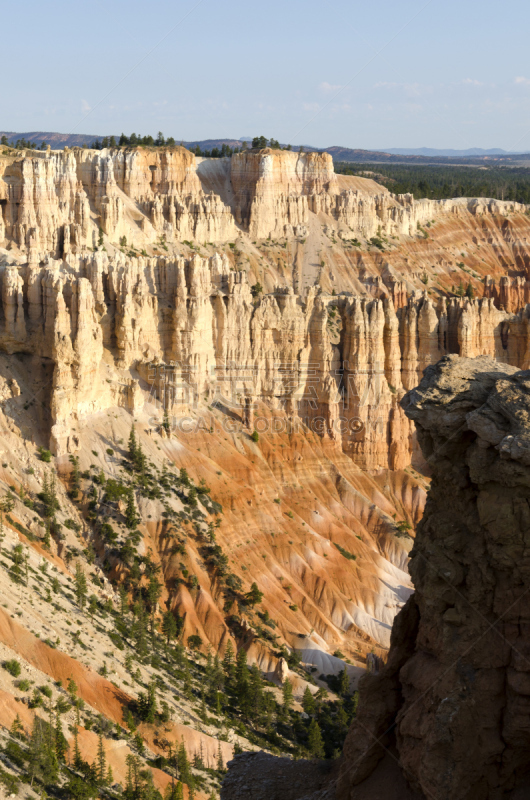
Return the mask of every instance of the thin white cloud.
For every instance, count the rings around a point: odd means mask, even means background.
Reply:
[[[515,84],[522,85],[530,85],[530,79],[527,78],[522,76],[519,76],[514,79]]]
[[[324,81],[319,84],[318,88],[322,91],[326,93],[332,93],[337,91],[341,89],[341,85],[334,85]]]
[[[85,99],[83,99],[81,103],[81,111],[84,113],[91,111],[91,107]]]
[[[395,90],[401,92],[410,97],[416,97],[431,91],[431,87],[426,85],[422,85],[418,83],[404,83],[382,81],[374,84],[374,89]]]
[[[482,86],[484,85],[482,82],[475,79],[470,78],[466,78],[461,82],[466,85],[478,86]]]

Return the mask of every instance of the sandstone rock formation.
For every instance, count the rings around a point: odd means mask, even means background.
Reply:
[[[373,181],[335,175],[331,155],[324,153],[298,153],[274,150],[238,153],[230,159],[198,159],[183,147],[169,148],[134,148],[93,151],[85,149],[23,153],[7,150],[0,157],[0,240],[11,240],[25,252],[35,235],[39,249],[57,256],[98,244],[99,229],[117,244],[123,236],[133,245],[146,246],[162,236],[164,242],[192,240],[219,243],[235,238],[241,229],[254,238],[305,235],[312,215],[324,215],[343,238],[355,233],[369,238],[378,235],[414,235],[418,225],[442,216],[508,215],[524,209],[516,203],[470,200],[416,201],[409,195],[393,195]]]
[[[237,154],[231,159],[200,159],[181,148],[6,152],[0,156],[0,491],[16,490],[13,512],[5,520],[10,554],[19,540],[67,576],[73,557],[90,569],[93,590],[116,603],[109,581],[126,580],[129,535],[122,519],[127,503],[113,510],[117,542],[104,541],[91,520],[93,504],[102,515],[101,482],[123,480],[127,441],[134,419],[143,452],[154,470],[182,468],[198,486],[204,479],[223,513],[214,534],[242,598],[254,581],[264,594],[258,615],[245,610],[244,599],[233,615],[221,581],[208,564],[200,535],[213,520],[199,522],[177,542],[169,520],[186,518],[182,499],[132,489],[141,520],[134,534],[140,576],[147,558],[160,575],[160,598],[154,613],[170,610],[182,617],[182,637],[195,636],[221,656],[230,640],[271,680],[292,680],[296,699],[345,667],[354,687],[366,667],[386,687],[370,711],[360,710],[377,727],[402,704],[395,684],[415,625],[414,603],[400,616],[388,665],[382,673],[392,622],[412,591],[406,569],[412,537],[395,535],[416,526],[423,512],[428,480],[411,466],[427,466],[415,443],[414,426],[399,403],[428,366],[447,354],[494,357],[501,372],[529,366],[530,219],[517,204],[463,199],[435,203],[392,194],[371,180],[334,175],[330,156],[270,150]],[[78,504],[61,489],[59,531],[46,551],[39,502],[48,469],[37,448],[52,448],[59,479],[69,486],[74,462],[84,478]],[[180,723],[165,727],[169,739],[182,736],[213,763],[217,753],[216,732],[187,709]],[[404,723],[399,733],[410,753],[407,772],[424,793],[435,769]],[[38,630],[56,641],[70,637],[67,623],[38,594]],[[23,609],[24,625],[35,629],[33,586],[14,598],[0,579],[10,615]],[[0,634],[0,646],[31,662],[9,618]],[[462,610],[447,599],[446,616],[435,632],[457,631]],[[114,658],[123,703],[129,702],[123,652]],[[166,747],[148,726],[141,730],[153,757]],[[308,773],[324,793],[327,771],[311,767]],[[10,698],[23,696],[0,672],[0,688]],[[289,650],[298,652],[305,667],[286,670]],[[45,651],[49,677],[63,656]],[[90,656],[90,670],[107,669],[98,658],[110,645]],[[505,742],[515,741],[517,734],[508,714]],[[375,761],[375,750],[357,774],[359,781]],[[163,790],[169,778],[161,769],[154,776]],[[412,695],[419,690],[415,672],[407,680]],[[0,723],[13,722],[13,700]],[[120,721],[121,707],[105,714],[115,723]],[[147,685],[157,670],[149,664],[143,679]],[[201,730],[186,730],[186,713]],[[443,660],[435,637],[432,657]],[[86,729],[80,744],[94,747]],[[73,643],[72,654],[82,659],[81,645]],[[124,772],[125,749],[115,766]],[[98,703],[85,685],[85,701]],[[518,760],[507,752],[507,769]],[[170,690],[166,698],[182,711]]]
[[[371,671],[361,680],[359,705],[340,760],[325,774],[309,763],[299,764],[252,754],[232,761],[221,794],[222,800],[287,796],[293,800],[367,800],[374,797],[391,797],[400,800],[524,800],[530,788],[529,773],[528,679],[530,674],[528,617],[530,613],[528,564],[525,558],[529,537],[527,500],[530,462],[530,374],[484,356],[472,359],[449,355],[427,369],[419,386],[406,394],[402,402],[406,415],[415,422],[423,454],[432,471],[432,486],[411,554],[410,570],[416,590],[394,622],[388,661],[381,671]]]
[[[412,430],[398,403],[404,391],[414,386],[425,367],[450,351],[466,356],[485,354],[515,366],[526,367],[530,360],[527,309],[512,313],[497,308],[493,299],[441,301],[435,306],[427,294],[411,297],[396,310],[392,298],[334,296],[310,293],[304,303],[288,288],[253,300],[245,272],[234,273],[226,256],[182,258],[137,258],[129,261],[120,252],[110,259],[104,251],[85,255],[70,254],[65,262],[47,258],[43,266],[5,266],[2,284],[3,324],[0,329],[0,344],[7,352],[28,352],[54,363],[51,442],[56,453],[72,452],[76,447],[68,432],[75,420],[113,405],[134,406],[126,384],[108,381],[109,364],[120,370],[135,370],[165,404],[183,410],[205,393],[211,398],[225,390],[241,396],[228,398],[238,406],[245,396],[250,404],[265,402],[272,407],[283,407],[300,424],[341,443],[342,449],[364,468],[403,468],[411,461]]]
[[[395,621],[388,663],[382,674],[364,678],[358,714],[346,740],[336,796],[341,800],[354,800],[358,795],[356,787],[371,773],[387,748],[395,747],[403,773],[412,788],[426,798],[453,798],[457,800],[492,800],[520,787],[527,777],[529,767],[527,706],[530,665],[528,658],[529,577],[525,554],[528,544],[527,497],[530,459],[530,374],[485,357],[470,360],[449,356],[427,369],[418,387],[407,394],[402,404],[408,417],[415,422],[423,452],[433,472],[432,486],[411,556],[410,569],[416,591]]]
[[[486,354],[523,368],[529,363],[527,303],[530,256],[526,248],[528,220],[517,204],[464,200],[433,202],[393,195],[371,180],[335,175],[330,155],[269,150],[236,154],[232,159],[199,159],[183,148],[141,148],[94,151],[76,148],[62,152],[6,152],[0,159],[0,243],[10,248],[0,256],[1,303],[0,346],[8,353],[30,353],[52,368],[50,442],[55,453],[74,452],[78,441],[71,432],[77,419],[117,404],[136,410],[142,402],[137,383],[139,376],[163,402],[183,411],[200,396],[215,397],[221,390],[219,376],[223,374],[248,409],[247,425],[256,400],[285,409],[295,424],[303,424],[340,445],[364,469],[405,468],[414,449],[412,430],[398,403],[404,391],[416,384],[423,369],[445,353]],[[466,256],[477,277],[484,271],[484,300],[447,299],[439,289],[452,279],[451,254],[465,245],[448,242],[447,225],[461,230],[460,238],[477,249]],[[387,236],[388,256],[374,254],[370,236]],[[519,279],[499,275],[511,258],[522,273]],[[488,246],[499,264],[481,266]],[[367,241],[363,252],[351,244],[353,233]],[[435,221],[427,240],[416,226]],[[237,380],[227,374],[234,364],[240,365]],[[203,253],[197,241],[218,252]],[[174,374],[171,387],[167,384],[168,365]],[[499,289],[489,273],[501,277]],[[424,288],[431,278],[437,289]],[[426,257],[437,262],[425,268]]]
[[[83,449],[82,425],[97,425],[94,416],[117,408],[160,420],[162,404],[181,425],[213,412],[238,420],[249,434],[260,424],[272,458],[276,433],[290,454],[293,480],[305,470],[309,445],[312,474],[316,476],[325,459],[324,473],[336,496],[368,531],[383,530],[380,554],[402,569],[404,549],[390,546],[395,518],[415,522],[421,513],[422,483],[412,489],[398,471],[423,462],[415,446],[413,429],[398,401],[417,382],[424,368],[447,353],[484,354],[525,369],[530,361],[526,288],[530,259],[526,248],[529,220],[515,204],[464,200],[419,204],[409,197],[396,197],[370,180],[335,175],[328,155],[267,150],[240,154],[230,159],[197,159],[185,149],[136,149],[98,151],[80,150],[26,154],[15,151],[0,157],[1,243],[10,249],[0,251],[0,349],[30,359],[44,441],[61,458]],[[451,266],[451,258],[465,246],[467,263],[485,278],[484,299],[448,298],[443,287],[467,274]],[[334,612],[383,644],[387,642],[380,626],[391,622],[396,606],[381,610],[378,581],[376,622],[357,607]],[[397,470],[399,478],[381,478],[385,500],[379,500],[374,484],[363,485],[363,471]],[[370,246],[369,235],[389,236],[386,253]],[[511,259],[523,276],[508,280],[500,275]],[[416,231],[420,221],[431,220],[428,238]],[[374,498],[385,522],[367,509]],[[325,523],[315,507],[310,523]],[[360,595],[348,588],[349,602],[357,603]],[[353,234],[363,238],[363,247],[352,246]],[[309,444],[315,434],[320,441],[317,453]]]

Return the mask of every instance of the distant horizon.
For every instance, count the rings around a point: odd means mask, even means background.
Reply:
[[[362,147],[344,144],[328,144],[323,147],[307,143],[299,145],[294,145],[297,149],[301,146],[308,147],[318,150],[324,150],[336,147],[353,150],[394,154],[410,155],[427,153],[433,155],[481,154],[518,155],[525,154],[526,150],[508,150],[498,147],[485,148],[481,147],[458,148],[436,147],[426,145],[415,147],[408,146],[383,148],[371,147]],[[114,136],[117,140],[121,134],[113,133],[97,134],[79,133],[69,134],[62,131],[42,130],[36,129],[32,131],[0,131],[0,136],[9,136],[23,138],[28,137],[45,136],[78,137],[90,142]],[[251,142],[253,137],[247,136],[238,137],[224,136],[208,136],[198,139],[184,139],[179,137],[170,136],[165,138],[174,138],[177,146],[182,142],[189,144],[223,141],[242,142]],[[140,133],[136,135],[156,135],[156,132]],[[288,146],[287,142],[281,142],[282,146]],[[127,136],[132,135],[123,131]]]

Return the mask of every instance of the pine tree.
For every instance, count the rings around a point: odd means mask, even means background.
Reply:
[[[284,683],[282,688],[283,704],[283,710],[285,714],[288,714],[291,707],[293,703],[293,689],[291,681],[287,678]]]
[[[235,692],[240,706],[244,706],[247,700],[248,690],[248,678],[247,655],[243,647],[241,647],[237,654],[235,670]]]
[[[29,550],[27,547],[24,551],[24,557],[23,555],[24,563],[24,572],[25,584],[26,588],[28,586],[29,576]]]
[[[32,787],[35,779],[45,784],[53,784],[57,782],[58,776],[58,766],[54,743],[54,735],[53,728],[39,717],[35,717],[28,750],[28,773],[31,779],[30,784]]]
[[[23,583],[23,567],[24,561],[23,548],[21,544],[17,544],[13,549],[12,558],[12,566],[10,567],[9,574],[12,580],[17,583]]]
[[[359,692],[355,691],[352,696],[351,705],[351,718],[352,718],[356,715],[357,711],[358,704],[359,698]]]
[[[215,693],[215,713],[219,716],[221,716],[223,712],[223,703],[222,705],[223,696],[221,692],[217,691]]]
[[[157,604],[160,597],[162,593],[162,585],[154,575],[150,575],[149,582],[147,588],[147,598],[152,611],[154,613]]]
[[[315,713],[315,701],[313,695],[308,686],[307,685],[303,696],[302,705],[305,713],[311,716]]]
[[[184,800],[183,786],[181,782],[177,781],[176,783],[168,784],[164,796],[164,800]]]
[[[106,782],[107,776],[106,759],[106,755],[103,741],[103,737],[101,733],[99,733],[98,738],[98,745],[96,769],[97,773],[97,782],[99,786],[104,786]]]
[[[258,724],[261,718],[263,707],[263,682],[260,670],[255,663],[250,670],[249,697],[249,710],[253,718]]]
[[[322,687],[320,687],[314,696],[315,701],[315,705],[317,712],[320,711],[321,706],[324,701],[328,696],[328,692]]]
[[[138,443],[136,450],[136,454],[134,464],[135,471],[141,475],[143,475],[145,471],[146,463],[146,458],[144,454],[140,443]]]
[[[59,710],[56,708],[55,721],[55,749],[58,761],[64,763],[67,750],[68,750],[68,743],[63,733]]]
[[[176,637],[177,633],[177,623],[174,616],[170,609],[167,609],[163,616],[162,623],[162,631],[166,638],[167,645],[169,645],[171,640]]]
[[[43,539],[43,545],[45,549],[50,550],[51,544],[50,528],[50,524],[48,520],[46,520],[45,523],[45,533]]]
[[[76,769],[79,769],[83,762],[82,759],[79,747],[78,735],[79,717],[79,713],[77,709],[76,719],[76,723],[73,730],[74,742],[74,747],[73,764]]]
[[[76,562],[76,569],[74,579],[74,588],[77,604],[83,609],[85,605],[87,596],[87,582],[86,577],[79,562]]]
[[[350,686],[350,679],[346,668],[344,668],[341,673],[340,676],[339,690],[339,694],[344,697],[349,694]]]
[[[234,655],[234,649],[231,640],[229,639],[226,647],[222,663],[225,676],[229,685],[233,682],[235,676]]]
[[[92,618],[97,611],[98,609],[98,600],[96,595],[92,594],[89,599],[88,615]]]
[[[137,514],[133,488],[131,486],[127,491],[127,505],[125,514],[126,522],[126,526],[131,530],[137,526],[138,522],[138,516]]]
[[[469,282],[466,288],[466,293],[465,291],[466,296],[469,300],[473,300],[474,298],[474,292],[472,284]]]
[[[320,728],[317,722],[313,719],[310,724],[308,735],[308,747],[312,755],[316,758],[324,758],[324,744]]]
[[[21,722],[18,712],[10,728],[10,733],[13,738],[23,739],[25,738],[24,729]]]
[[[127,616],[129,609],[128,594],[126,590],[123,585],[120,585],[118,590],[119,594],[120,611],[120,615],[122,619]]]
[[[190,766],[184,741],[182,740],[177,753],[177,762],[180,779],[191,789],[194,787],[194,781]]]
[[[80,488],[80,486],[79,457],[72,455],[70,455],[69,459],[72,465],[72,470],[70,478],[70,482],[71,486],[70,491],[70,495],[74,500],[77,499]]]
[[[136,458],[137,448],[137,443],[135,430],[135,426],[133,423],[130,433],[128,443],[128,451],[129,459],[134,463]]]
[[[252,607],[262,602],[263,594],[258,588],[257,583],[253,582],[251,588],[249,592],[245,594],[245,599],[248,605],[252,606]]]
[[[55,474],[52,472],[50,477],[46,471],[44,476],[43,485],[43,489],[39,496],[44,505],[44,516],[48,519],[54,518],[55,512],[59,510],[60,506],[57,497],[56,491]]]
[[[339,703],[337,710],[336,716],[336,720],[337,724],[342,731],[345,732],[347,728],[349,723],[348,716],[344,707],[342,703]]]
[[[219,772],[223,772],[224,770],[224,763],[222,753],[220,740],[218,743],[217,765],[217,771]]]

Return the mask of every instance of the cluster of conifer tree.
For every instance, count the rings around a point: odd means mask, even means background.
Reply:
[[[482,197],[529,204],[530,200],[530,168],[524,167],[493,166],[489,167],[442,165],[395,165],[342,163],[336,162],[335,171],[341,174],[372,177],[379,182],[385,184],[390,191],[396,194],[410,193],[417,199],[427,198],[440,199],[463,197]]]
[[[293,685],[285,680],[280,702],[256,665],[248,666],[244,637],[250,624],[256,636],[276,645],[275,621],[260,607],[264,596],[255,582],[244,592],[241,580],[230,570],[228,557],[215,537],[223,508],[210,498],[210,490],[203,480],[195,484],[185,469],[157,469],[146,457],[133,425],[122,464],[122,475],[110,478],[94,465],[80,473],[78,457],[72,455],[68,494],[75,504],[87,499],[85,517],[92,529],[92,540],[83,553],[91,564],[97,551],[104,554],[104,569],[109,572],[118,562],[123,579],[119,587],[119,607],[89,595],[86,573],[80,561],[76,560],[69,598],[98,625],[96,615],[113,619],[113,628],[107,633],[117,650],[125,651],[125,667],[139,691],[123,715],[127,731],[100,718],[98,754],[93,765],[82,760],[77,731],[83,706],[72,680],[67,689],[68,703],[61,696],[54,706],[49,687],[35,688],[29,706],[46,711],[49,719],[37,718],[31,735],[15,727],[8,745],[10,761],[19,767],[23,781],[44,787],[61,786],[69,796],[83,800],[103,794],[112,797],[117,791],[107,765],[103,735],[128,736],[132,752],[127,761],[127,780],[119,793],[128,800],[163,800],[153,783],[142,736],[137,729],[141,722],[156,726],[169,722],[172,712],[161,692],[171,692],[188,699],[204,723],[219,728],[219,741],[227,740],[230,727],[255,745],[280,753],[289,752],[296,756],[333,757],[338,754],[356,707],[356,692],[352,692],[346,669],[338,678],[326,677],[338,696],[332,702],[324,688],[305,689],[302,714],[294,710]],[[229,641],[222,658],[202,653],[203,643],[197,633],[183,641],[184,620],[171,605],[159,607],[163,587],[161,568],[148,553],[141,555],[137,495],[163,502],[165,523],[159,546],[187,559],[186,540],[191,535],[199,545],[199,553],[213,583],[224,597],[225,619],[239,645],[236,651]],[[187,784],[190,796],[208,786],[207,776],[219,782],[225,770],[220,745],[216,769],[206,768],[200,752],[190,759],[183,743],[150,762],[173,776],[164,800],[182,800],[182,785]],[[43,517],[48,548],[51,536],[61,543],[61,526],[56,519],[60,509],[54,470],[45,473],[42,490],[32,499],[24,497]],[[20,544],[10,553],[10,576],[15,582],[28,584],[29,572],[27,553]],[[72,752],[67,764],[67,747],[60,723],[61,713],[73,706],[76,711]],[[191,592],[199,586],[197,576],[183,563],[170,593],[183,581]],[[44,600],[56,604],[62,589],[56,576],[45,591],[35,583]],[[281,647],[275,655],[286,657],[290,666],[311,682],[295,654]],[[10,493],[0,501],[0,545],[2,536],[3,514],[12,511],[16,497]],[[175,495],[182,501],[183,510],[176,512],[169,501]],[[15,677],[20,674],[20,665],[3,665]],[[151,668],[151,679],[144,681],[139,666]],[[82,644],[80,630],[72,634],[74,644]],[[90,711],[81,724],[91,727]],[[74,521],[66,519],[64,526],[76,529]],[[49,462],[47,451],[43,450],[42,461]],[[163,427],[171,426],[165,413]],[[108,674],[104,663],[100,674]]]
[[[30,149],[37,150],[35,149],[45,150],[47,146],[46,142],[42,142],[38,149],[36,142],[31,142],[22,138],[16,140],[10,140],[4,135],[1,136],[0,143],[3,146],[9,146],[9,147],[21,150],[24,149]]]
[[[174,137],[165,138],[162,132],[159,132],[156,138],[151,135],[147,135],[143,136],[139,134],[133,133],[128,136],[122,133],[118,139],[114,136],[104,137],[100,140],[96,140],[91,144],[92,149],[100,149],[132,146],[136,147],[140,146],[153,147],[175,146],[176,143]]]

